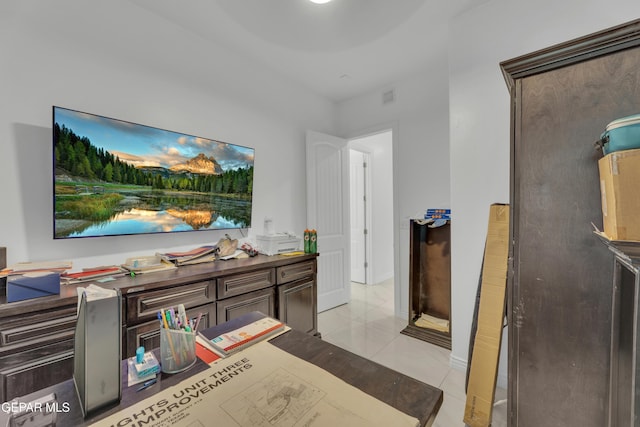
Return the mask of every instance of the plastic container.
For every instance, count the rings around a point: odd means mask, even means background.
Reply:
[[[192,366],[196,361],[196,336],[194,332],[187,332],[183,330],[179,330],[160,328],[160,342],[161,370],[165,373],[175,373],[180,372]]]
[[[304,252],[308,254],[309,252],[310,254],[310,231],[309,229],[305,229],[304,232]]]
[[[310,253],[317,253],[317,233],[315,229],[312,229],[310,232]]]
[[[596,144],[601,147],[605,155],[612,152],[640,148],[640,114],[636,114],[614,120],[607,125],[604,132]]]

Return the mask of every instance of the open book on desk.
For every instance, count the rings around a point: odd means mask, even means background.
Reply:
[[[214,352],[224,357],[258,342],[288,330],[284,323],[260,312],[255,311],[244,315],[234,320],[240,321],[241,326],[228,331],[222,331],[218,328],[210,328],[198,333],[204,343]]]

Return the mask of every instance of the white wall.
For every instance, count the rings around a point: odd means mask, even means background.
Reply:
[[[640,3],[636,0],[570,0],[564,1],[542,0],[535,2],[504,0],[493,0],[456,18],[451,24],[449,35],[450,109],[451,204],[455,219],[452,229],[452,363],[460,367],[466,366],[469,335],[487,225],[489,204],[497,202],[509,203],[509,95],[499,67],[500,62],[640,17]],[[506,334],[504,333],[499,375],[502,386],[506,384]]]
[[[52,175],[51,106],[56,105],[256,148],[252,235],[261,234],[265,215],[274,218],[276,229],[303,232],[306,218],[304,168],[305,151],[304,134],[306,129],[333,132],[333,104],[265,70],[255,74],[257,65],[168,23],[142,10],[128,1],[92,2],[65,0],[53,2],[10,0],[0,5],[0,94],[0,149],[3,214],[0,223],[0,246],[7,246],[7,262],[71,259],[75,269],[109,263],[122,263],[127,256],[145,255],[169,248],[186,248],[205,243],[215,243],[224,233],[215,231],[166,235],[130,236],[67,240],[52,240]]]
[[[449,207],[449,180],[448,78],[446,57],[442,57],[434,68],[391,85],[396,94],[396,102],[382,105],[382,95],[389,87],[340,103],[337,108],[337,131],[339,136],[350,138],[377,130],[393,127],[394,161],[394,242],[395,254],[394,267],[396,292],[395,305],[396,316],[408,319],[409,218],[422,218],[426,209],[430,207]]]

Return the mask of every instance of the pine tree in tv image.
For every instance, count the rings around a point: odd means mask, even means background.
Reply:
[[[242,228],[250,227],[251,222],[252,195],[254,162],[254,149],[58,107],[53,107],[54,179],[54,238],[68,238]]]

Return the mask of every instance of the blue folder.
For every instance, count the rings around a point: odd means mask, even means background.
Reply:
[[[7,295],[7,303],[46,296],[57,295],[60,293],[60,274],[52,272],[44,275],[39,275],[35,276],[29,275],[10,275],[7,279],[6,291]]]

